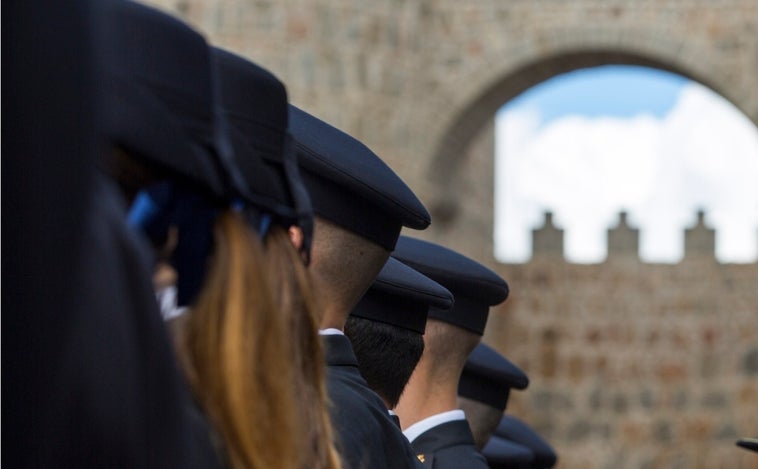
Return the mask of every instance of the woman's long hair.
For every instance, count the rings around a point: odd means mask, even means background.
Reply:
[[[291,346],[293,342],[287,315],[283,314],[280,300],[273,298],[270,279],[271,269],[266,267],[266,257],[259,238],[239,213],[228,211],[218,216],[214,228],[214,247],[203,287],[184,324],[180,341],[180,355],[196,397],[220,434],[225,454],[231,467],[301,469],[305,460],[292,446],[300,431],[295,402],[299,399],[292,384],[299,370],[293,366]]]
[[[339,456],[333,444],[333,433],[327,409],[328,401],[325,384],[326,369],[320,340],[317,333],[320,320],[310,274],[292,243],[286,229],[273,225],[265,240],[267,275],[273,294],[274,302],[282,313],[289,332],[289,357],[294,366],[293,380],[296,397],[295,407],[298,417],[296,449],[303,456],[302,467],[318,469],[339,469],[341,465]]]

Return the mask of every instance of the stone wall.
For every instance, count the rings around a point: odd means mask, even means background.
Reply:
[[[713,231],[702,225],[702,214],[697,225],[686,233],[685,258],[678,264],[644,264],[636,256],[636,230],[623,224],[610,232],[609,257],[604,263],[588,265],[566,263],[556,249],[555,228],[534,232],[535,253],[530,263],[498,266],[498,271],[510,282],[511,297],[491,314],[484,339],[528,372],[531,382],[528,390],[512,393],[508,411],[530,423],[554,445],[560,455],[560,468],[757,468],[758,456],[733,445],[738,436],[758,435],[758,264],[718,264],[713,254]],[[547,234],[551,242],[536,242]]]
[[[492,211],[480,210],[479,193],[449,190],[466,186],[465,179],[492,183],[491,162],[477,166],[469,156],[471,146],[502,104],[530,87],[553,76],[579,68],[614,63],[647,65],[677,72],[708,85],[758,122],[758,94],[755,87],[758,67],[758,5],[755,0],[506,0],[382,0],[362,2],[339,0],[145,0],[177,13],[206,34],[213,43],[239,52],[273,71],[286,83],[293,102],[362,140],[386,160],[414,189],[439,219],[452,214],[445,223],[435,223],[419,236],[435,241],[461,240],[451,247],[464,251],[483,240],[473,229],[491,224]],[[486,232],[483,249],[492,262],[492,237]]]
[[[526,369],[533,382],[527,391],[513,394],[510,410],[541,430],[559,450],[561,468],[758,468],[757,457],[733,445],[737,435],[758,435],[758,265],[720,265],[713,259],[712,238],[704,228],[687,237],[690,248],[680,265],[642,264],[636,256],[636,233],[619,230],[611,237],[609,261],[594,265],[567,265],[554,236],[544,235],[531,262],[521,265],[498,265],[492,255],[492,118],[502,104],[537,83],[572,69],[612,63],[641,64],[677,72],[711,86],[758,123],[758,3],[754,0],[508,0],[403,0],[360,2],[341,0],[148,0],[178,14],[202,31],[213,43],[241,53],[273,71],[286,83],[292,102],[363,140],[402,176],[433,212],[433,224],[427,231],[408,233],[442,243],[499,270],[512,286],[511,298],[492,315],[485,339]]]

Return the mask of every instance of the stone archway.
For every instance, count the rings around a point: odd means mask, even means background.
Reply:
[[[507,2],[442,0],[375,2],[346,2],[338,0],[291,0],[250,2],[246,0],[146,0],[179,13],[206,34],[213,43],[239,52],[273,71],[286,83],[291,101],[362,140],[386,160],[437,214],[430,230],[413,234],[444,243],[492,264],[492,158],[476,156],[491,147],[486,126],[497,108],[521,91],[561,72],[606,63],[627,63],[653,66],[680,73],[707,85],[740,107],[754,122],[758,122],[758,95],[755,84],[758,68],[758,6],[751,0],[623,2],[591,0],[512,0]]]
[[[564,467],[616,467],[619,460],[629,467],[746,467],[754,461],[734,447],[734,439],[754,430],[758,399],[755,303],[756,265],[720,266],[711,258],[694,259],[684,266],[648,265],[622,260],[614,265],[575,265],[544,258],[522,265],[496,265],[492,254],[493,156],[491,119],[496,109],[518,93],[552,76],[579,68],[610,63],[646,65],[679,73],[713,88],[758,124],[758,4],[753,0],[664,0],[629,2],[602,0],[512,0],[506,1],[412,0],[349,2],[342,0],[146,0],[177,12],[205,33],[213,43],[237,51],[275,72],[287,85],[291,101],[363,140],[395,169],[435,213],[431,229],[412,235],[432,239],[496,268],[514,287],[510,299],[491,314],[485,339],[526,370],[533,382],[523,397],[512,396],[509,412],[523,416],[556,444]]]
[[[611,64],[638,65],[670,71],[702,83],[729,99],[758,124],[758,109],[751,86],[739,86],[719,71],[718,62],[724,58],[713,44],[708,51],[702,43],[694,47],[689,39],[653,29],[632,31],[616,30],[599,31],[590,29],[563,35],[550,35],[542,40],[527,37],[523,42],[543,44],[540,48],[524,44],[513,44],[482,59],[482,70],[461,77],[455,84],[451,84],[449,93],[439,93],[451,98],[433,107],[446,118],[437,120],[437,128],[430,133],[435,136],[426,170],[430,185],[428,199],[436,222],[429,234],[429,238],[451,245],[471,246],[469,253],[488,260],[492,259],[493,203],[493,166],[480,151],[487,151],[492,160],[494,135],[492,122],[495,112],[505,103],[529,88],[556,75],[583,68]],[[479,186],[469,197],[472,180],[488,188],[489,197],[483,197]],[[487,229],[483,236],[481,229],[484,225]],[[475,217],[491,217],[483,221]],[[517,53],[524,50],[533,54]]]

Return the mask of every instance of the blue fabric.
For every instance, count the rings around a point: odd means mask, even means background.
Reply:
[[[213,246],[213,224],[219,212],[218,207],[205,196],[189,190],[187,187],[170,182],[161,182],[139,193],[129,212],[128,218],[133,226],[140,228],[155,245],[162,245],[166,241],[169,227],[176,227],[178,234],[177,244],[169,260],[177,273],[177,306],[185,306],[192,303],[203,284],[207,261]]]

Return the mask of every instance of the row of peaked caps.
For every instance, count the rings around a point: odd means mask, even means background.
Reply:
[[[106,113],[106,132],[116,144],[149,158],[151,163],[176,173],[221,199],[245,202],[268,212],[284,223],[298,223],[303,229],[309,246],[312,224],[312,211],[395,252],[392,256],[423,272],[430,265],[438,281],[441,272],[456,272],[440,281],[455,293],[455,307],[439,291],[430,293],[434,300],[428,314],[482,335],[489,306],[504,301],[508,292],[506,282],[457,253],[405,237],[395,246],[401,227],[423,229],[431,223],[429,213],[408,187],[367,146],[326,123],[287,103],[286,89],[272,74],[243,58],[217,48],[208,48],[203,39],[184,25],[146,7],[128,2],[115,2],[104,8],[114,20],[110,34],[112,51],[106,55],[107,84],[115,88],[109,96],[118,112]],[[461,394],[505,408],[509,387],[525,388],[528,381],[521,371],[483,345],[472,355],[461,382]],[[500,436],[494,436],[485,450],[493,461],[530,457],[546,467],[556,462],[553,450],[527,426],[505,419]],[[372,289],[398,291],[398,278],[414,274],[400,272],[402,263],[390,261],[379,276]],[[385,320],[422,332],[427,317],[407,313]],[[217,67],[222,106],[212,103],[210,61]],[[196,291],[179,286],[179,303],[188,303]],[[389,308],[357,308],[370,316],[393,310]],[[470,379],[489,380],[489,385],[468,385]],[[405,293],[428,295],[421,289],[405,288]],[[188,50],[179,61],[173,51]]]
[[[104,123],[106,134],[115,143],[146,157],[155,165],[171,170],[223,200],[244,202],[262,209],[284,223],[298,223],[305,232],[305,249],[310,245],[313,211],[387,248],[392,250],[402,226],[421,230],[430,224],[430,215],[412,191],[363,143],[288,103],[285,86],[266,70],[235,54],[208,46],[203,37],[183,23],[154,10],[132,2],[105,2],[101,10],[109,30],[101,54],[109,88]],[[442,303],[430,309],[429,315],[481,334],[486,323],[488,306],[504,300],[508,290],[496,282],[490,283],[455,267],[467,265],[464,259],[454,253],[441,257],[431,248],[428,255],[435,259],[444,259],[448,269],[460,275],[447,279],[455,288],[455,308],[446,309]],[[414,259],[427,252],[409,238],[405,243],[413,254],[403,259],[404,241],[400,242],[394,256],[414,267]],[[186,303],[194,296],[200,281],[179,283],[179,302]],[[410,314],[395,319],[406,327],[423,330],[423,322]],[[380,278],[374,286],[380,290],[389,285]],[[465,308],[466,315],[450,313]],[[187,54],[177,55],[175,50],[185,50]],[[364,308],[374,314],[381,309]],[[346,197],[355,202],[345,205]],[[376,216],[377,209],[387,216]]]
[[[395,250],[401,228],[424,229],[431,223],[429,212],[398,176],[361,142],[288,103],[285,86],[269,72],[239,56],[208,45],[203,37],[179,20],[136,2],[107,0],[100,2],[72,2],[70,16],[62,15],[49,24],[54,32],[62,28],[61,44],[80,51],[78,67],[55,68],[54,77],[66,78],[63,72],[89,72],[87,34],[75,35],[82,25],[73,20],[97,17],[94,70],[98,75],[96,94],[73,73],[73,83],[53,80],[48,86],[59,100],[69,96],[89,106],[93,94],[99,104],[90,121],[82,110],[81,122],[97,122],[95,126],[66,127],[56,100],[41,92],[36,80],[11,80],[25,91],[23,106],[12,107],[35,115],[30,128],[63,146],[69,142],[61,136],[86,139],[95,127],[117,148],[168,175],[173,185],[156,187],[137,198],[128,218],[152,236],[163,236],[167,227],[156,222],[166,218],[155,215],[168,207],[195,208],[193,195],[200,192],[215,204],[256,207],[261,213],[258,223],[269,218],[283,225],[298,224],[309,239],[314,212],[403,257],[403,243],[432,266],[443,258],[407,239]],[[464,317],[453,314],[451,293],[444,288],[437,309],[439,316],[481,334],[486,320],[487,305],[503,302],[509,292],[503,279],[482,277],[469,260],[450,250],[444,264],[459,274],[445,280],[446,286],[456,293],[456,309],[470,303],[477,307]],[[192,236],[181,236],[176,249],[191,252],[194,262],[178,269],[178,305],[190,304],[202,281],[191,273],[199,271],[209,252],[181,244],[192,241]],[[28,72],[27,64],[56,65],[51,53],[42,60],[28,60],[44,50],[17,48],[11,57],[17,71]],[[17,27],[36,33],[37,24],[27,19],[54,16],[27,7]],[[87,162],[83,145],[70,149],[71,164]],[[14,156],[27,155],[29,139],[13,139]],[[133,416],[146,407],[132,403],[125,415]],[[70,250],[59,253],[76,263],[73,241]],[[111,215],[110,198],[97,207]],[[127,301],[114,301],[112,307],[127,310]],[[111,394],[93,391],[92,395],[107,400]],[[125,389],[128,373],[117,373]],[[157,409],[147,420],[162,421]],[[105,270],[118,263],[96,263]],[[86,324],[95,324],[96,314],[89,315]],[[105,338],[111,329],[103,327],[99,338]],[[159,369],[157,353],[150,366]],[[199,224],[198,218],[190,217],[187,224]],[[97,357],[107,362],[109,355],[104,352]],[[46,127],[48,114],[56,122]],[[111,383],[105,378],[87,383]],[[109,312],[103,305],[91,310]],[[133,318],[126,313],[121,318],[126,322]],[[103,364],[97,371],[114,369]],[[146,364],[134,361],[135,370]],[[61,256],[49,255],[48,259],[62,260]],[[27,325],[35,324],[31,313]],[[126,346],[121,357],[129,355]]]
[[[353,315],[411,330],[423,334],[427,318],[444,321],[480,335],[484,332],[490,305],[501,303],[508,294],[507,284],[496,274],[480,264],[450,249],[425,241],[401,236],[392,255],[365,296],[353,311]],[[475,348],[466,361],[458,387],[459,396],[485,405],[500,414],[505,413],[511,389],[524,390],[530,382],[525,373],[505,357],[483,342]],[[505,415],[484,447],[483,453],[491,467],[552,467],[557,461],[556,453],[544,439],[525,423],[512,416]]]
[[[359,141],[288,103],[285,86],[269,72],[239,56],[208,45],[203,37],[180,21],[143,5],[126,1],[91,2],[98,18],[97,72],[105,75],[98,83],[105,89],[95,95],[106,102],[97,109],[97,124],[113,144],[145,159],[147,163],[212,196],[214,201],[256,207],[282,225],[296,223],[304,230],[308,247],[314,212],[394,252],[394,257],[428,275],[440,261],[457,274],[439,281],[456,296],[448,309],[443,301],[428,314],[481,334],[485,325],[488,306],[504,301],[508,292],[506,283],[498,277],[480,276],[480,272],[467,271],[469,260],[452,251],[443,257],[422,242],[404,238],[396,245],[401,228],[424,229],[431,223],[429,213],[410,189],[374,153]],[[198,283],[187,282],[187,272],[203,269],[192,268],[180,273],[179,300],[189,302]],[[56,109],[52,102],[25,102],[28,109]],[[18,93],[25,97],[39,95],[34,82],[28,83],[35,93]],[[135,218],[143,223],[153,208]],[[61,35],[62,44],[78,35]],[[194,256],[201,262],[208,253],[200,252]],[[86,87],[72,86],[73,91],[87,92]],[[514,434],[505,434],[506,440],[517,442]],[[525,378],[510,387],[526,386]],[[532,434],[521,428],[519,438]],[[52,82],[51,89],[60,89],[59,84]],[[182,191],[174,187],[169,196]],[[58,122],[45,131],[58,129]],[[454,313],[466,309],[466,315]]]

